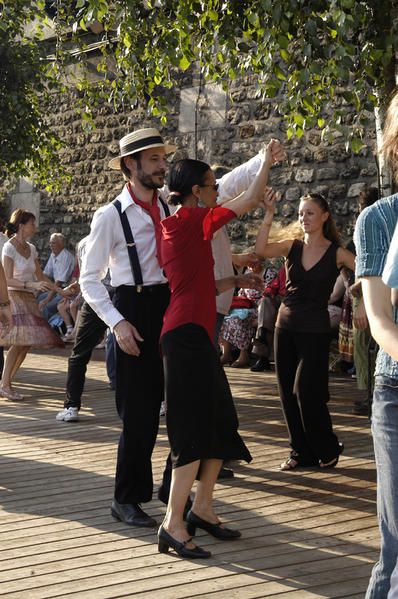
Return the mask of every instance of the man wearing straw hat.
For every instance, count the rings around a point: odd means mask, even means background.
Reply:
[[[167,205],[159,196],[158,190],[164,186],[166,169],[166,155],[176,150],[175,146],[165,144],[159,132],[151,127],[125,135],[120,142],[120,155],[109,162],[110,168],[122,171],[126,184],[117,199],[96,212],[87,242],[80,283],[84,298],[115,335],[117,344],[116,404],[123,425],[118,448],[114,499],[111,509],[113,517],[130,525],[146,527],[156,526],[156,521],[142,510],[140,503],[151,501],[153,488],[151,457],[158,429],[160,405],[163,397],[163,375],[159,347],[159,339],[164,313],[169,301],[169,290],[167,281],[159,265],[160,221],[169,214]],[[113,304],[101,280],[110,266],[111,283],[115,290]]]
[[[114,498],[111,509],[114,517],[130,525],[148,527],[156,525],[156,521],[142,510],[139,504],[151,501],[153,488],[151,457],[158,429],[160,405],[163,397],[163,374],[159,348],[159,339],[164,313],[169,301],[169,291],[166,279],[159,265],[160,221],[168,215],[169,210],[159,191],[164,186],[166,169],[166,155],[175,151],[175,146],[165,144],[157,129],[149,128],[136,131],[123,137],[120,142],[120,155],[109,162],[110,168],[121,170],[126,181],[124,189],[114,202],[97,210],[94,216],[83,262],[80,283],[85,300],[115,334],[117,345],[116,403],[123,425],[118,451]],[[220,194],[224,201],[238,195],[247,188],[256,174],[261,161],[258,155],[220,179]],[[101,280],[109,267],[111,275],[111,285],[116,288],[113,305]],[[281,149],[277,146],[275,161],[281,159]]]

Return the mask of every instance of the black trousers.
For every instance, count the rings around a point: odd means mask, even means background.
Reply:
[[[87,365],[91,357],[93,350],[103,337],[107,327],[105,323],[101,320],[88,304],[85,301],[81,309],[79,322],[75,342],[70,356],[68,362],[68,368],[66,386],[66,392],[67,398],[64,403],[64,408],[73,407],[81,408],[81,398],[84,388]]]
[[[118,413],[123,423],[123,427],[119,442],[116,471],[115,488],[115,499],[121,503],[138,503],[151,501],[153,491],[153,484],[151,458],[158,430],[160,405],[164,395],[164,378],[159,343],[164,314],[170,300],[170,293],[167,285],[145,286],[140,294],[133,287],[123,286],[116,289],[114,297],[114,305],[125,318],[135,326],[144,340],[140,345],[141,354],[136,358],[125,353],[117,346],[116,351],[116,402]]]
[[[329,333],[305,333],[276,328],[275,333],[275,362],[279,391],[292,449],[298,453],[303,463],[314,464],[321,460],[326,462],[336,457],[339,453],[337,437],[333,432],[331,419],[327,404],[329,399],[328,380],[328,361],[330,338]]]

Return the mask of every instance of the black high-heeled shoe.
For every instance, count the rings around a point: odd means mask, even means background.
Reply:
[[[222,527],[220,523],[215,524],[205,521],[190,510],[187,515],[186,522],[187,520],[187,530],[190,535],[194,536],[196,532],[196,527],[204,530],[216,538],[220,540],[232,540],[241,537],[241,532],[237,530],[230,529],[226,527]]]
[[[180,557],[193,559],[210,558],[212,553],[196,546],[192,549],[187,548],[186,545],[193,539],[191,538],[182,542],[175,539],[161,526],[158,532],[158,551],[161,553],[167,553],[170,547],[175,550]]]
[[[326,463],[322,462],[320,459],[319,464],[319,465],[321,469],[330,469],[336,467],[338,463],[340,455],[343,453],[344,449],[344,444],[339,442],[338,445],[338,454],[335,458],[330,461]]]

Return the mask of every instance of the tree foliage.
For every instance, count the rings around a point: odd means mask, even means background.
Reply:
[[[14,0],[7,2],[0,0],[1,17],[0,23],[0,172],[2,177],[15,175],[28,177],[42,184],[49,184],[52,174],[60,172],[57,153],[60,147],[60,142],[54,134],[46,121],[46,115],[50,105],[52,94],[62,88],[57,74],[59,70],[58,65],[46,61],[48,49],[43,42],[43,28],[47,23],[47,16],[44,10],[44,2],[36,2],[24,0]]]
[[[394,75],[394,52],[398,39],[394,23],[395,2],[383,0],[360,1],[356,0],[188,0],[149,0],[145,2],[128,0],[112,4],[105,0],[77,0],[79,23],[83,26],[95,18],[104,25],[104,38],[116,30],[114,41],[102,47],[103,61],[98,70],[112,78],[106,67],[108,53],[115,53],[118,68],[114,80],[105,79],[102,90],[109,100],[118,103],[121,99],[129,98],[133,104],[145,95],[149,98],[149,107],[155,115],[162,113],[163,103],[162,87],[170,88],[177,84],[178,73],[197,64],[206,79],[220,82],[227,90],[230,80],[251,73],[257,76],[258,94],[278,99],[279,106],[289,123],[288,134],[301,136],[304,129],[315,126],[328,129],[332,125],[342,130],[357,150],[362,127],[368,112],[381,102],[380,92],[391,89]],[[344,123],[343,103],[355,106],[356,116],[348,129]],[[324,108],[333,106],[334,112],[332,124],[323,118]]]
[[[396,24],[396,0],[248,0],[91,0],[54,0],[46,3],[52,8],[57,30],[57,49],[51,67],[35,71],[40,74],[38,81],[27,79],[29,92],[39,83],[39,91],[43,95],[43,76],[53,82],[71,59],[84,63],[96,53],[97,81],[84,76],[84,69],[80,70],[76,83],[86,107],[85,118],[93,114],[98,103],[111,101],[115,106],[145,104],[149,112],[164,122],[167,117],[167,103],[165,90],[178,86],[181,74],[191,68],[199,69],[205,80],[219,82],[226,90],[235,78],[252,74],[260,97],[274,98],[287,122],[287,135],[300,137],[306,129],[316,126],[327,133],[334,127],[342,132],[354,151],[360,151],[362,131],[373,108],[383,104],[394,86],[394,57],[398,39]],[[37,49],[36,39],[27,42],[23,43],[29,47],[33,64],[42,50]],[[37,94],[32,105],[33,115],[38,116]],[[12,5],[30,4],[30,0],[12,0]],[[81,52],[72,56],[69,50],[78,46]],[[347,106],[355,108],[347,118]],[[97,34],[94,40],[92,35],[93,23]]]

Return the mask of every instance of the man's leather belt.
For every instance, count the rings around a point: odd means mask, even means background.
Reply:
[[[164,283],[162,284],[146,285],[142,285],[132,286],[126,285],[120,286],[127,290],[130,290],[140,294],[147,294],[156,293],[156,292],[168,287],[168,283]]]

